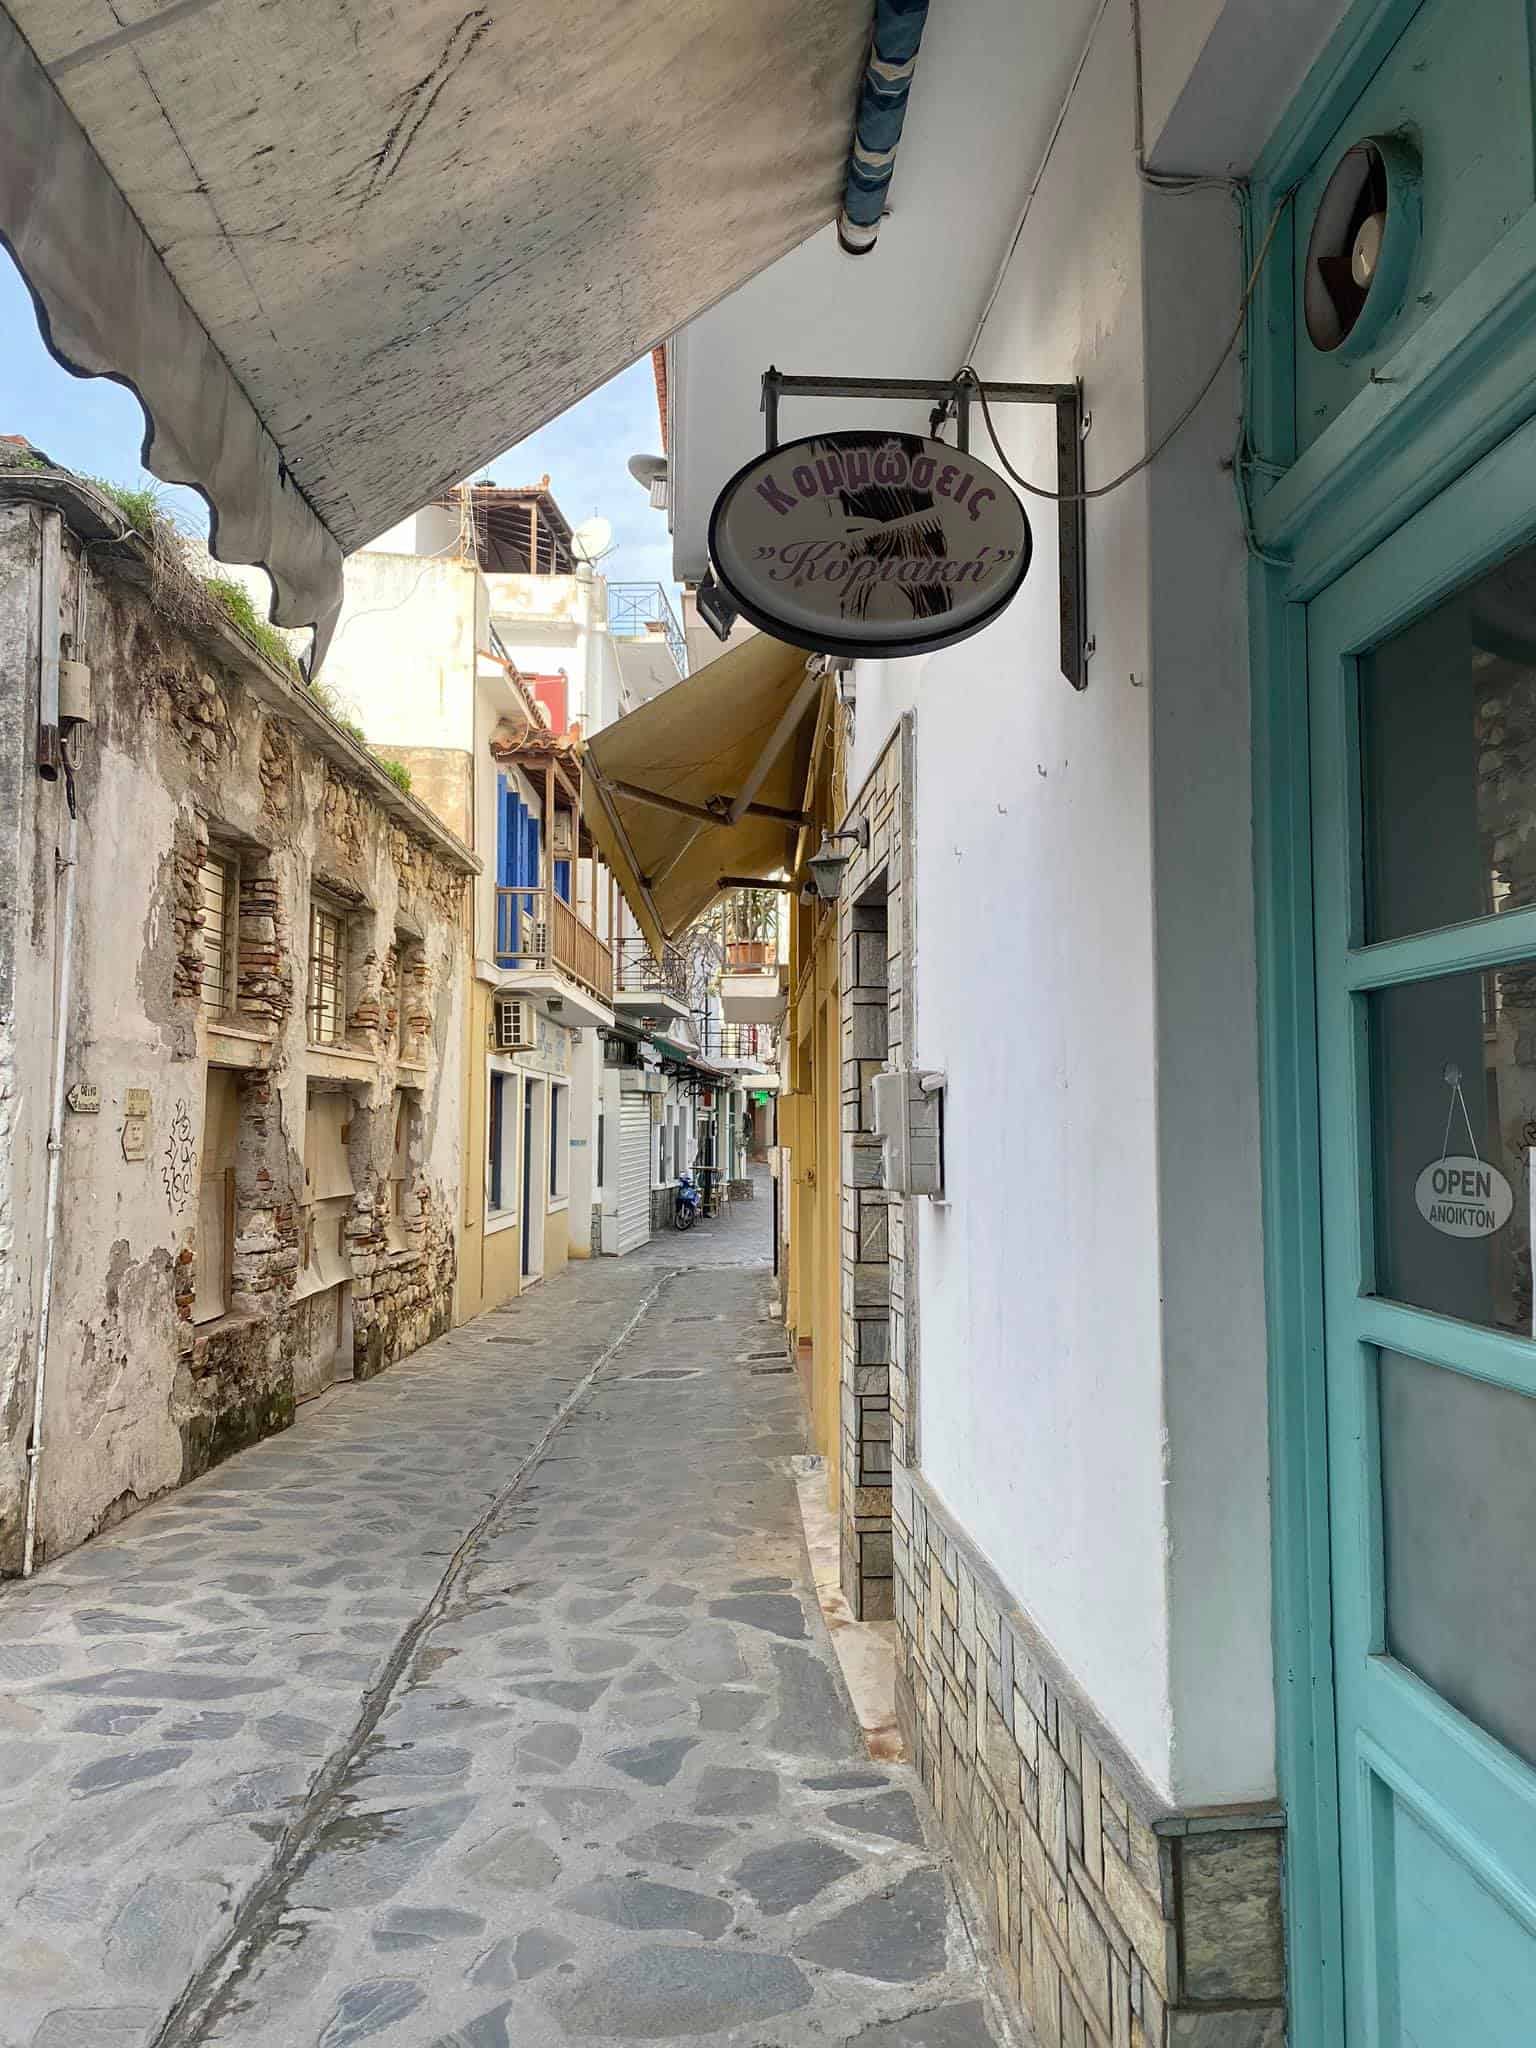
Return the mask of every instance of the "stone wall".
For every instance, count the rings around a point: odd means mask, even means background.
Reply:
[[[908,931],[909,877],[908,723],[901,725],[850,808],[847,823],[868,820],[870,844],[856,849],[843,876],[840,901],[842,1203],[841,1526],[843,1589],[856,1618],[889,1619],[894,1611],[891,1515],[892,1464],[906,1453],[908,1325],[905,1309],[912,1223],[903,1200],[883,1188],[880,1141],[874,1136],[869,1082],[888,1059],[900,1064],[912,1042]]]
[[[983,1901],[1009,1982],[1047,2048],[1283,2048],[1282,1817],[1268,1807],[1174,1811],[1147,1785],[921,1479],[898,1471],[894,1495],[898,1720],[910,1755],[946,1834]]]
[[[74,630],[77,579],[88,578],[85,644],[69,649],[92,669],[94,722],[72,742],[78,815],[77,926],[65,1077],[78,1099],[65,1121],[54,1313],[40,1462],[40,1557],[50,1558],[290,1420],[301,1395],[318,1390],[313,1333],[327,1321],[333,1334],[319,1383],[378,1370],[450,1326],[460,1177],[466,855],[352,748],[311,697],[211,617],[167,609],[127,557],[77,547],[66,520],[62,629]],[[27,763],[11,775],[22,890],[0,901],[0,954],[24,965],[28,1035],[0,1028],[0,1076],[46,1116],[50,1007],[60,930],[54,871],[69,827],[65,783],[38,779]],[[344,1219],[329,1211],[351,1271],[306,1279],[306,1112],[313,1086],[346,1093],[352,1197]],[[34,1115],[0,1171],[0,1304],[37,1302],[46,1149]],[[30,1310],[0,1384],[0,1570],[15,1568],[37,1352]],[[37,548],[31,507],[0,508],[0,675],[35,670]],[[341,1044],[310,1045],[305,1004],[309,903],[319,889],[345,914],[347,983]],[[236,871],[226,1008],[203,1002],[203,914],[197,870],[212,848]],[[206,1157],[210,1071],[232,1075],[221,1160]],[[403,1101],[414,1106],[400,1217],[393,1216],[396,1115]],[[26,1232],[3,1235],[7,1202]]]

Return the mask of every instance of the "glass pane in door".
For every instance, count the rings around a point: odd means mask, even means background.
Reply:
[[[1373,992],[1366,999],[1373,1076],[1374,1144],[1373,1181],[1375,1293],[1462,1320],[1533,1336],[1530,1156],[1536,1141],[1536,963],[1440,976]]]
[[[1536,1764],[1536,1400],[1397,1353],[1379,1353],[1381,1479],[1388,1649],[1454,1706],[1528,1761]]]
[[[1365,930],[1370,943],[1451,925],[1536,902],[1536,547],[1529,546],[1362,656],[1358,664],[1365,829]]]

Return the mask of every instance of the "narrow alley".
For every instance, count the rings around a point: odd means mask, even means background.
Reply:
[[[584,2038],[968,2047],[994,2041],[979,1964],[951,1876],[926,1845],[907,1770],[868,1762],[810,1584],[790,1461],[804,1446],[801,1404],[772,1311],[762,1198],[622,1261],[591,1262],[436,1341],[373,1382],[336,1389],[271,1438],[7,1593],[0,1614],[0,1722],[6,1745],[0,1896],[10,1939],[0,2038],[11,2048],[189,2048],[191,2044],[498,2048]]]

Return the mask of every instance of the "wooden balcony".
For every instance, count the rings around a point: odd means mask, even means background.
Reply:
[[[614,987],[613,964],[608,945],[561,897],[546,888],[497,888],[496,961],[501,968],[563,973],[604,1004],[611,1007]]]

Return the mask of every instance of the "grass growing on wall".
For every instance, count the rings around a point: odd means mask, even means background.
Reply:
[[[308,693],[317,704],[360,745],[367,744],[363,726],[346,714],[338,696],[328,685],[317,679],[310,679],[306,685]]]
[[[141,537],[152,543],[167,540],[180,542],[170,515],[165,511],[159,491],[151,485],[133,487],[117,484],[107,479],[92,476],[84,479],[97,491],[115,505]]]
[[[234,578],[200,575],[188,559],[185,539],[154,485],[126,486],[104,478],[89,476],[85,480],[120,510],[132,529],[151,547],[163,579],[171,586],[183,584],[171,609],[195,609],[195,594],[200,594],[272,664],[297,679],[302,676],[301,668],[281,631],[261,617],[247,588]]]
[[[148,550],[151,570],[151,601],[166,614],[190,626],[218,621],[233,626],[268,662],[303,684],[309,698],[360,746],[367,746],[364,728],[347,711],[337,693],[322,681],[306,678],[283,633],[262,617],[246,585],[231,577],[203,574],[189,555],[187,541],[156,485],[126,486],[105,478],[87,476],[79,478],[115,507]],[[0,470],[48,470],[54,466],[30,447],[0,442]],[[402,793],[411,793],[413,776],[406,763],[375,753],[378,766]]]
[[[232,623],[275,665],[296,676],[301,673],[298,663],[281,631],[260,617],[249,592],[243,585],[230,578],[204,578],[204,587],[224,609]]]

